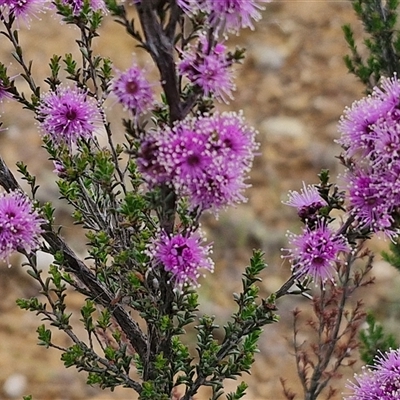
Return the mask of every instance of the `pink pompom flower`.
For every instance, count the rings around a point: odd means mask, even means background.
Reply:
[[[300,278],[306,276],[312,278],[313,281],[323,283],[329,280],[333,280],[336,269],[335,264],[340,261],[339,257],[339,253],[343,252],[347,253],[351,250],[344,237],[335,233],[323,221],[319,221],[313,229],[309,227],[304,228],[302,234],[298,235],[291,233],[288,234],[291,249],[283,249],[289,253],[283,257],[290,259],[294,274]]]
[[[48,135],[55,144],[64,143],[70,146],[75,143],[80,139],[89,139],[93,137],[95,131],[100,125],[102,121],[102,116],[96,100],[86,94],[86,92],[75,87],[60,87],[55,91],[49,92],[42,97],[41,102],[37,110],[39,123],[43,132]]]
[[[121,104],[135,115],[146,113],[151,109],[154,104],[154,96],[151,85],[145,77],[143,69],[134,64],[132,67],[123,72],[119,72],[112,82],[111,87],[111,91],[116,97]]]
[[[23,250],[29,253],[33,250],[37,249],[39,245],[39,238],[42,231],[41,225],[46,222],[40,216],[27,196],[20,192],[15,191],[8,193],[0,193],[0,259],[7,260],[12,253],[19,250]]]
[[[165,232],[161,232],[153,244],[152,254],[156,265],[163,267],[166,271],[171,273],[172,277],[171,280],[176,286],[181,287],[186,284],[198,286],[198,279],[201,275],[201,270],[207,270],[213,273],[214,267],[214,263],[210,257],[211,245],[202,245],[203,239],[199,232],[193,233],[178,233],[171,236]]]

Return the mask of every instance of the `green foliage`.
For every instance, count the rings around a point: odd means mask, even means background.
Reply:
[[[343,58],[349,71],[358,77],[367,88],[368,93],[376,85],[382,76],[393,76],[394,72],[400,73],[400,35],[397,28],[397,7],[400,1],[396,0],[382,1],[384,0],[352,0],[353,8],[359,18],[363,22],[364,30],[368,36],[364,40],[364,45],[368,52],[367,56],[363,57],[357,46],[353,31],[350,25],[343,26],[343,31],[348,45],[351,53]]]
[[[67,272],[63,272],[59,267],[66,262],[62,255],[56,254],[56,263],[50,266],[48,277],[42,278],[42,271],[35,266],[34,259],[30,261],[30,273],[41,285],[43,294],[47,297],[47,303],[41,302],[36,298],[17,300],[18,305],[22,308],[33,311],[42,316],[44,320],[66,333],[74,343],[68,347],[63,347],[53,342],[52,331],[44,323],[37,328],[39,344],[47,348],[52,347],[62,351],[61,359],[66,367],[75,367],[88,373],[87,384],[112,389],[120,385],[135,388],[140,394],[140,399],[168,399],[173,388],[184,383],[187,396],[195,394],[201,386],[210,386],[212,390],[212,399],[219,399],[224,392],[223,383],[225,379],[235,379],[244,372],[249,373],[253,362],[263,325],[277,321],[273,296],[269,299],[259,299],[257,283],[261,282],[260,275],[265,267],[262,252],[254,252],[250,265],[243,274],[243,292],[234,296],[238,309],[231,321],[224,327],[225,335],[222,340],[217,339],[221,334],[213,316],[197,316],[198,299],[194,290],[187,287],[181,292],[176,292],[171,300],[171,307],[166,314],[160,303],[151,304],[147,296],[140,296],[147,292],[139,276],[131,274],[131,283],[135,285],[135,295],[131,294],[130,303],[140,314],[152,330],[154,338],[154,358],[146,361],[131,353],[125,334],[114,324],[111,310],[107,308],[100,309],[94,298],[86,300],[81,308],[81,320],[88,339],[78,338],[69,323],[71,314],[67,312],[65,301],[67,284],[74,285],[74,281]],[[195,328],[197,332],[197,358],[193,353],[190,347],[183,342],[187,327],[195,322],[198,317],[199,322]],[[100,261],[99,250],[110,240],[100,232],[88,235],[92,246],[98,250],[92,256]],[[243,398],[247,386],[242,382],[235,392],[227,395],[230,400]],[[140,385],[128,377],[133,364],[145,380]],[[94,341],[99,343],[102,350],[101,356],[95,348]],[[111,275],[104,275],[104,279],[116,279]]]
[[[49,348],[51,344],[51,340],[52,334],[50,330],[48,329],[46,329],[45,325],[40,325],[37,329],[38,336],[39,342],[38,344],[41,346],[46,346],[44,347]]]
[[[51,71],[51,75],[44,81],[49,84],[51,90],[56,90],[56,89],[61,83],[60,79],[59,78],[59,73],[61,68],[60,64],[61,56],[55,55],[54,54],[50,61],[49,66]]]
[[[390,245],[390,252],[383,251],[382,253],[381,253],[384,260],[394,267],[400,272],[400,242],[398,241],[396,242],[391,242]]]
[[[239,384],[235,392],[227,394],[227,400],[238,400],[244,397],[246,393],[246,390],[248,386],[245,382],[241,382],[241,384]]]
[[[7,73],[7,68],[4,64],[0,62],[0,82],[2,83],[2,87],[6,90],[11,94],[15,91],[14,83],[9,77]]]
[[[32,195],[34,197],[39,187],[36,183],[36,177],[30,174],[28,170],[28,167],[22,162],[18,162],[16,163],[18,170],[18,172],[22,175],[22,179],[23,179],[27,182],[31,189]]]
[[[395,338],[392,334],[386,334],[382,325],[378,324],[373,314],[369,313],[366,318],[367,328],[361,330],[359,335],[360,339],[360,352],[361,358],[365,363],[369,365],[373,365],[374,358],[381,352],[384,353],[390,349],[394,349],[398,348],[398,344]]]
[[[93,318],[92,314],[97,310],[94,306],[94,302],[90,300],[86,300],[86,301],[85,305],[81,308],[81,313],[82,317],[81,322],[83,322],[84,326],[84,327],[88,333],[90,333],[94,331],[95,327],[93,322]]]

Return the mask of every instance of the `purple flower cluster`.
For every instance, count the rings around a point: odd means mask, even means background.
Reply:
[[[149,111],[154,104],[154,96],[151,87],[151,85],[144,76],[143,70],[136,65],[133,65],[132,67],[125,71],[118,74],[112,82],[111,91],[117,98],[119,102],[123,105],[125,109],[130,110],[135,115],[141,114]]]
[[[320,220],[312,227],[306,227],[301,235],[296,235],[292,233],[288,233],[291,249],[283,249],[289,253],[283,257],[289,258],[291,262],[294,274],[300,278],[306,276],[312,278],[314,282],[319,282],[323,283],[328,280],[333,280],[336,269],[336,263],[340,262],[339,253],[349,251],[349,247],[344,237],[333,232],[324,221]]]
[[[260,10],[264,8],[258,4],[268,2],[271,0],[223,0],[219,1],[209,0],[207,2],[210,8],[210,24],[222,29],[227,32],[238,33],[241,28],[247,28],[254,29],[253,20],[258,22],[261,18]]]
[[[353,104],[351,108],[346,109],[339,123],[339,128],[342,134],[339,142],[345,150],[345,155],[349,167],[345,177],[349,193],[350,209],[362,228],[375,232],[382,231],[392,237],[398,233],[394,226],[394,214],[398,211],[400,204],[400,100],[400,82],[396,76],[390,79],[383,79],[380,87],[376,87],[371,95]]]
[[[300,193],[296,191],[289,191],[289,197],[287,201],[282,203],[296,208],[300,219],[304,222],[317,218],[318,210],[327,205],[326,201],[321,197],[316,187],[312,185],[306,186],[303,181],[303,187]]]
[[[74,15],[78,15],[82,12],[84,5],[84,0],[60,0],[61,4],[65,5],[70,6]],[[90,6],[91,11],[101,11],[105,14],[107,12],[107,8],[105,4],[104,0],[89,0]]]
[[[198,12],[200,8],[198,8],[204,5],[204,1],[200,0],[199,1],[193,0],[177,0],[177,4],[184,12],[188,14],[192,14]]]
[[[4,83],[2,79],[0,79],[0,102],[6,98],[12,98],[12,96],[7,90],[7,88]]]
[[[159,236],[152,245],[151,254],[154,258],[155,264],[157,266],[161,265],[166,271],[172,274],[172,281],[177,287],[181,287],[186,284],[198,286],[198,279],[200,276],[200,270],[206,270],[213,272],[214,268],[214,264],[212,260],[209,256],[211,249],[210,245],[202,246],[203,239],[199,232],[187,234],[179,233],[171,236],[162,231]]]
[[[146,181],[152,186],[163,183],[171,185],[179,195],[188,197],[192,208],[198,208],[202,211],[208,209],[218,210],[232,204],[245,201],[242,193],[248,186],[245,182],[254,157],[254,153],[257,148],[255,141],[255,130],[246,125],[241,114],[231,112],[221,114],[217,113],[211,116],[202,116],[195,119],[189,118],[161,131],[157,131],[142,144],[139,155],[138,162],[139,167]]]
[[[344,396],[344,400],[396,400],[400,399],[400,350],[391,350],[385,354],[380,354],[375,360],[374,366],[369,367],[360,375],[355,374],[356,383],[350,383],[347,387],[354,393]]]
[[[71,88],[59,87],[56,91],[48,93],[42,96],[41,102],[37,110],[40,126],[44,133],[48,135],[53,142],[57,144],[64,143],[70,146],[75,143],[80,139],[88,139],[93,137],[95,131],[100,125],[102,121],[102,116],[96,101],[87,95],[84,91],[77,88]]]
[[[180,74],[187,76],[191,83],[199,87],[203,92],[205,96],[210,96],[214,94],[216,98],[226,101],[226,97],[232,98],[232,92],[235,88],[233,81],[233,74],[231,69],[232,61],[227,57],[226,50],[226,46],[221,43],[212,43],[204,36],[200,36],[197,46],[192,46],[182,53],[182,59],[178,66]]]
[[[208,14],[208,23],[212,26],[224,32],[229,32],[238,33],[241,28],[249,28],[254,29],[253,20],[257,21],[261,19],[261,15],[260,11],[264,8],[259,3],[269,2],[271,0],[217,0],[178,0],[177,3],[187,14],[194,14],[200,11],[204,13]]]
[[[37,248],[39,244],[39,236],[42,231],[41,224],[45,223],[45,220],[41,218],[36,210],[34,210],[32,203],[23,193],[15,191],[16,192],[4,193],[0,193],[0,259],[8,261],[9,257],[14,251],[21,250],[28,252]]]
[[[5,11],[5,15],[13,15],[16,19],[20,19],[24,21],[29,25],[32,18],[32,16],[36,16],[38,12],[41,12],[45,10],[47,1],[45,0],[0,0],[0,11]]]

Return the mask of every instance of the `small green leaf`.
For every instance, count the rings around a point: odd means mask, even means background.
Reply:
[[[44,324],[43,324],[37,328],[36,332],[38,333],[38,337],[39,341],[38,345],[43,346],[47,348],[51,345],[51,340],[52,334],[50,330],[46,328]]]

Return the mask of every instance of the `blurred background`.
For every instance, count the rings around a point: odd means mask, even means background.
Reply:
[[[363,95],[364,88],[346,69],[342,60],[347,51],[341,28],[344,23],[351,23],[358,39],[362,36],[361,24],[356,20],[349,1],[277,1],[265,5],[263,20],[258,23],[254,32],[246,30],[238,37],[230,37],[229,44],[247,47],[247,57],[243,66],[237,66],[237,89],[234,102],[219,107],[225,110],[243,110],[247,121],[258,129],[261,146],[251,177],[252,188],[248,190],[248,203],[222,213],[217,221],[213,216],[205,216],[203,223],[209,240],[214,242],[215,273],[201,280],[200,299],[203,312],[216,315],[217,324],[223,324],[235,308],[231,293],[241,289],[241,272],[248,263],[253,248],[262,248],[269,266],[264,275],[261,292],[266,295],[277,290],[290,275],[289,265],[280,259],[280,249],[287,246],[285,235],[287,229],[299,233],[300,225],[292,208],[282,205],[288,190],[299,190],[303,181],[309,183],[318,182],[317,175],[322,168],[329,168],[333,179],[340,171],[337,158],[341,149],[333,142],[338,137],[337,122],[344,108]],[[65,369],[56,350],[45,350],[37,345],[36,327],[41,323],[33,313],[20,311],[15,304],[16,298],[36,295],[37,290],[20,264],[23,260],[15,256],[12,269],[0,263],[0,400],[18,398],[32,393],[34,400],[135,399],[133,392],[118,388],[113,394],[85,385],[86,375],[73,369]],[[52,200],[57,208],[57,221],[64,226],[62,233],[75,251],[84,256],[84,235],[69,220],[70,209],[58,200],[52,163],[47,160],[32,113],[22,110],[20,105],[5,101],[0,105],[1,119],[7,129],[0,132],[0,152],[11,168],[19,159],[28,164],[31,173],[36,174],[40,185],[39,198],[44,201]],[[283,398],[279,377],[286,379],[288,386],[302,397],[291,345],[293,320],[291,312],[296,305],[307,310],[309,300],[287,296],[278,302],[280,323],[266,327],[260,342],[260,350],[251,375],[243,377],[250,385],[246,400],[279,400]],[[35,79],[40,86],[49,72],[48,60],[55,53],[62,55],[71,50],[79,32],[48,13],[32,20],[30,31],[21,23],[20,38],[27,61],[32,59]],[[361,293],[367,308],[375,311],[378,318],[391,332],[397,332],[396,325],[400,315],[400,280],[393,268],[381,261],[378,254],[373,272],[377,282]],[[113,59],[116,69],[128,68],[135,58],[152,74],[152,65],[119,25],[107,17],[101,29],[101,36],[96,42],[96,51]],[[0,60],[7,65],[11,76],[18,75],[19,71],[10,54],[10,46],[2,36],[0,42]],[[337,399],[341,397],[343,382],[361,367],[357,364],[351,369],[343,370],[343,380],[332,383],[339,388]],[[70,294],[69,307],[79,313],[82,297]],[[387,248],[388,241],[376,240],[371,246],[377,250]],[[109,103],[109,111],[119,116],[119,106]],[[122,135],[122,128],[114,123],[114,133]],[[22,78],[17,78],[20,89],[25,90]],[[228,382],[226,388],[233,390],[236,382]],[[59,335],[60,343],[67,345],[66,337]],[[42,256],[43,268],[51,261]],[[201,394],[195,399],[209,398]],[[301,338],[308,340],[306,332]]]

